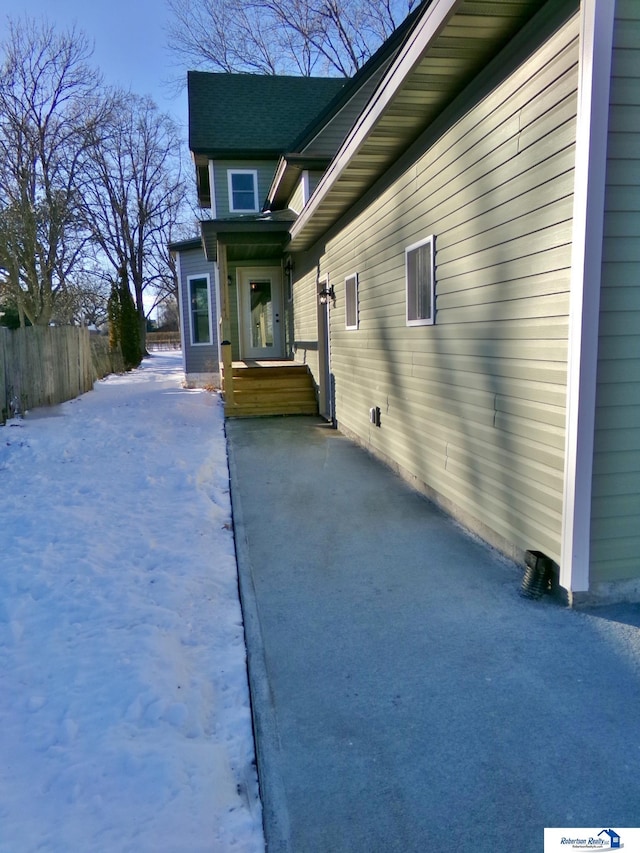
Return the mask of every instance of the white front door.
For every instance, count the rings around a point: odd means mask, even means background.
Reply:
[[[238,274],[239,309],[241,352],[241,358],[282,358],[284,354],[282,326],[282,297],[281,272],[279,268],[239,268]]]

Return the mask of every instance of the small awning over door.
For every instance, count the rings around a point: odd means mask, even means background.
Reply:
[[[255,260],[279,259],[289,239],[289,230],[296,217],[295,212],[289,210],[226,219],[208,220],[201,222],[201,231],[207,259],[211,261],[217,261],[217,242],[227,245],[227,261],[232,262],[245,262]]]

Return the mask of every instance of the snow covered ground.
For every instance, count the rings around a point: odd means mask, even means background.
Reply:
[[[241,612],[238,599],[222,410],[216,394],[182,388],[180,353],[156,353],[136,371],[97,382],[94,391],[61,406],[34,411],[0,429],[0,852],[121,853],[252,853],[264,850],[254,758]]]

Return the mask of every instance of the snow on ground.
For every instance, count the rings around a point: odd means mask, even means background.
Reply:
[[[34,410],[23,420],[0,427],[0,853],[102,853],[234,853],[264,851],[254,758],[241,611],[239,607],[221,403],[215,394],[183,389],[180,353],[157,353],[131,374],[107,377],[81,398],[51,409]]]

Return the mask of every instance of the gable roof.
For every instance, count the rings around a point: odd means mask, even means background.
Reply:
[[[424,7],[428,6],[434,0],[421,0],[416,7],[398,26],[356,73],[345,84],[325,109],[318,111],[313,120],[294,141],[289,150],[293,152],[305,152],[317,136],[322,133],[336,114],[348,107],[350,115],[353,111],[352,122],[357,117],[371,94],[370,87],[376,84],[379,75],[381,75],[397,52],[406,36],[420,15]]]
[[[345,84],[345,78],[331,78],[219,73],[189,71],[188,76],[189,131],[189,147],[193,154],[222,159],[249,157],[258,158],[278,158],[331,101]]]
[[[465,87],[539,12],[548,19],[570,14],[578,4],[578,0],[515,0],[507,3],[502,0],[434,0],[419,7],[419,15],[368,103],[353,125],[307,205],[292,227],[290,249],[296,252],[307,248],[350,208],[437,118]]]
[[[317,169],[324,171],[373,93],[379,82],[422,12],[433,0],[421,0],[416,7],[357,72],[345,84],[326,108],[318,113],[313,120],[293,142],[290,148],[283,151],[266,200],[266,208],[277,209],[285,206],[303,169]]]

